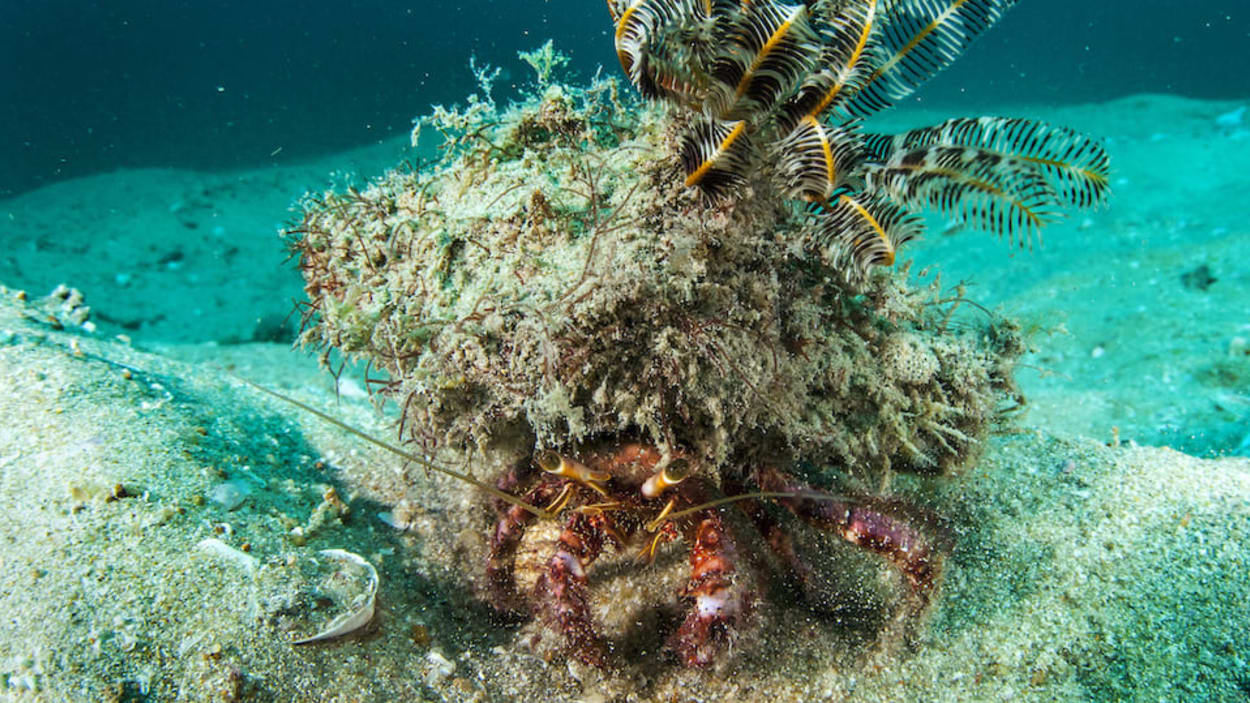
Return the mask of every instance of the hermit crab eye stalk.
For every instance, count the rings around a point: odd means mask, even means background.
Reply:
[[[541,450],[534,455],[534,461],[544,472],[555,474],[560,474],[562,469],[563,461],[561,456],[555,452],[550,450]]]
[[[640,489],[644,497],[651,499],[658,497],[668,489],[682,482],[693,472],[693,466],[689,461],[683,458],[675,458],[669,464],[646,480]]]
[[[606,495],[604,484],[612,477],[608,473],[594,470],[582,463],[559,454],[550,450],[541,450],[534,456],[534,460],[544,472],[570,480],[592,489],[601,494]]]

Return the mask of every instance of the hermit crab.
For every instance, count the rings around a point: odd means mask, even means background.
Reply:
[[[714,499],[707,483],[690,477],[692,468],[686,456],[666,457],[654,447],[628,442],[582,453],[580,460],[548,451],[540,452],[533,461],[545,475],[531,478],[524,461],[503,479],[501,486],[514,487],[536,477],[524,495],[527,501],[564,514],[562,530],[538,577],[530,607],[565,638],[571,655],[589,665],[604,666],[608,659],[607,647],[597,631],[588,603],[588,568],[607,545],[621,551],[635,545],[640,562],[650,562],[660,544],[684,537],[689,549],[690,576],[681,593],[688,612],[666,644],[685,666],[710,665],[744,623],[758,594],[750,592],[749,581],[738,577],[737,542],[721,513],[721,506],[736,501],[797,578],[809,577],[809,569],[796,553],[781,525],[758,502],[765,499],[775,499],[807,523],[839,534],[849,541],[886,557],[901,570],[921,607],[936,583],[940,568],[940,557],[920,530],[885,512],[813,489],[774,468],[758,468],[750,477],[760,491]],[[505,609],[517,603],[512,558],[526,526],[535,518],[525,505],[504,505],[492,538],[486,574],[496,606]]]
[[[743,628],[763,615],[773,589],[758,579],[761,561],[800,587],[827,580],[838,566],[817,566],[797,543],[811,533],[836,535],[893,567],[904,590],[894,611],[908,618],[933,603],[946,547],[940,520],[893,492],[897,477],[951,475],[975,460],[991,428],[1021,403],[1011,372],[1025,346],[1017,325],[969,301],[964,284],[949,285],[899,258],[900,247],[921,233],[916,208],[932,207],[960,224],[1025,241],[1067,207],[1095,206],[1107,195],[1107,159],[1099,144],[1071,130],[1019,119],[960,119],[898,135],[865,134],[857,119],[897,101],[949,62],[1012,3],[1008,0],[818,0],[796,4],[752,0],[609,0],[617,51],[627,78],[649,102],[634,102],[609,78],[578,88],[541,79],[527,99],[503,109],[490,97],[491,72],[478,71],[483,92],[461,108],[438,108],[413,135],[435,131],[445,139],[436,161],[393,171],[361,188],[308,196],[288,236],[305,280],[301,340],[386,372],[369,386],[401,409],[399,432],[408,460],[489,494],[470,529],[481,541],[463,575],[496,609],[532,618],[574,658],[597,666],[620,663],[593,602],[608,582],[641,582],[684,543],[689,553],[687,575],[654,603],[680,600],[682,612],[646,620],[683,664],[699,667],[723,657]],[[619,553],[643,564],[605,573]]]

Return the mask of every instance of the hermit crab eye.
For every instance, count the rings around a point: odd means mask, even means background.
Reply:
[[[676,458],[667,465],[661,472],[663,479],[672,486],[679,483],[687,477],[693,472],[693,465],[687,460],[683,458]]]
[[[554,451],[548,450],[543,450],[534,455],[534,460],[544,472],[557,474],[562,473],[563,463],[562,457]]]
[[[658,472],[647,479],[641,488],[642,495],[650,500],[657,497],[669,488],[676,485],[685,479],[692,472],[693,466],[689,461],[683,458],[677,458]]]

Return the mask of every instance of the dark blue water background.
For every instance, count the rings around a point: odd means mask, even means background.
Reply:
[[[208,169],[251,167],[309,157],[407,133],[413,116],[426,112],[431,104],[457,102],[475,87],[466,63],[470,55],[506,68],[514,80],[528,79],[529,70],[516,61],[516,53],[554,37],[584,77],[601,64],[616,73],[607,12],[601,0],[505,0],[498,2],[355,0],[349,2],[236,0],[75,2],[68,0],[0,0],[0,197],[73,176],[126,167],[151,166]],[[966,109],[983,104],[1090,102],[1144,91],[1220,99],[1250,97],[1250,5],[1244,0],[1024,0],[952,68],[916,96],[931,105]]]

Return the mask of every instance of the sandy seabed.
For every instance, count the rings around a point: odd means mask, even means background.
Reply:
[[[895,490],[950,520],[955,537],[937,604],[907,643],[888,643],[798,604],[771,604],[725,663],[709,671],[682,671],[659,653],[609,675],[539,658],[526,646],[533,627],[498,622],[470,588],[491,520],[485,501],[241,383],[240,376],[289,393],[381,437],[394,436],[387,414],[375,413],[357,381],[335,386],[308,356],[269,339],[290,335],[282,322],[301,286],[275,234],[297,194],[347,180],[332,168],[373,174],[404,157],[393,144],[297,167],[233,174],[150,171],[118,172],[55,185],[0,203],[0,282],[8,286],[0,297],[0,507],[0,701],[813,700],[1237,701],[1250,694],[1250,430],[1249,202],[1242,193],[1250,161],[1250,122],[1237,119],[1239,105],[1145,95],[1091,107],[962,110],[1043,118],[1103,137],[1114,161],[1112,206],[1049,229],[1043,244],[1021,252],[977,233],[935,234],[911,250],[920,267],[935,262],[948,283],[966,280],[969,298],[1022,319],[1037,349],[1018,374],[1031,405],[1013,433],[993,438],[983,461],[962,475],[933,482],[902,481]],[[378,570],[377,615],[369,626],[343,640],[293,647],[344,608],[359,574],[333,570],[319,551],[344,548],[367,558]],[[61,282],[83,291],[97,329],[89,333],[40,297]],[[885,130],[938,122],[949,115],[912,111],[877,124]],[[653,580],[680,569],[680,547],[674,544]],[[591,583],[648,579],[605,569]],[[326,574],[345,582],[341,590],[323,588]]]

